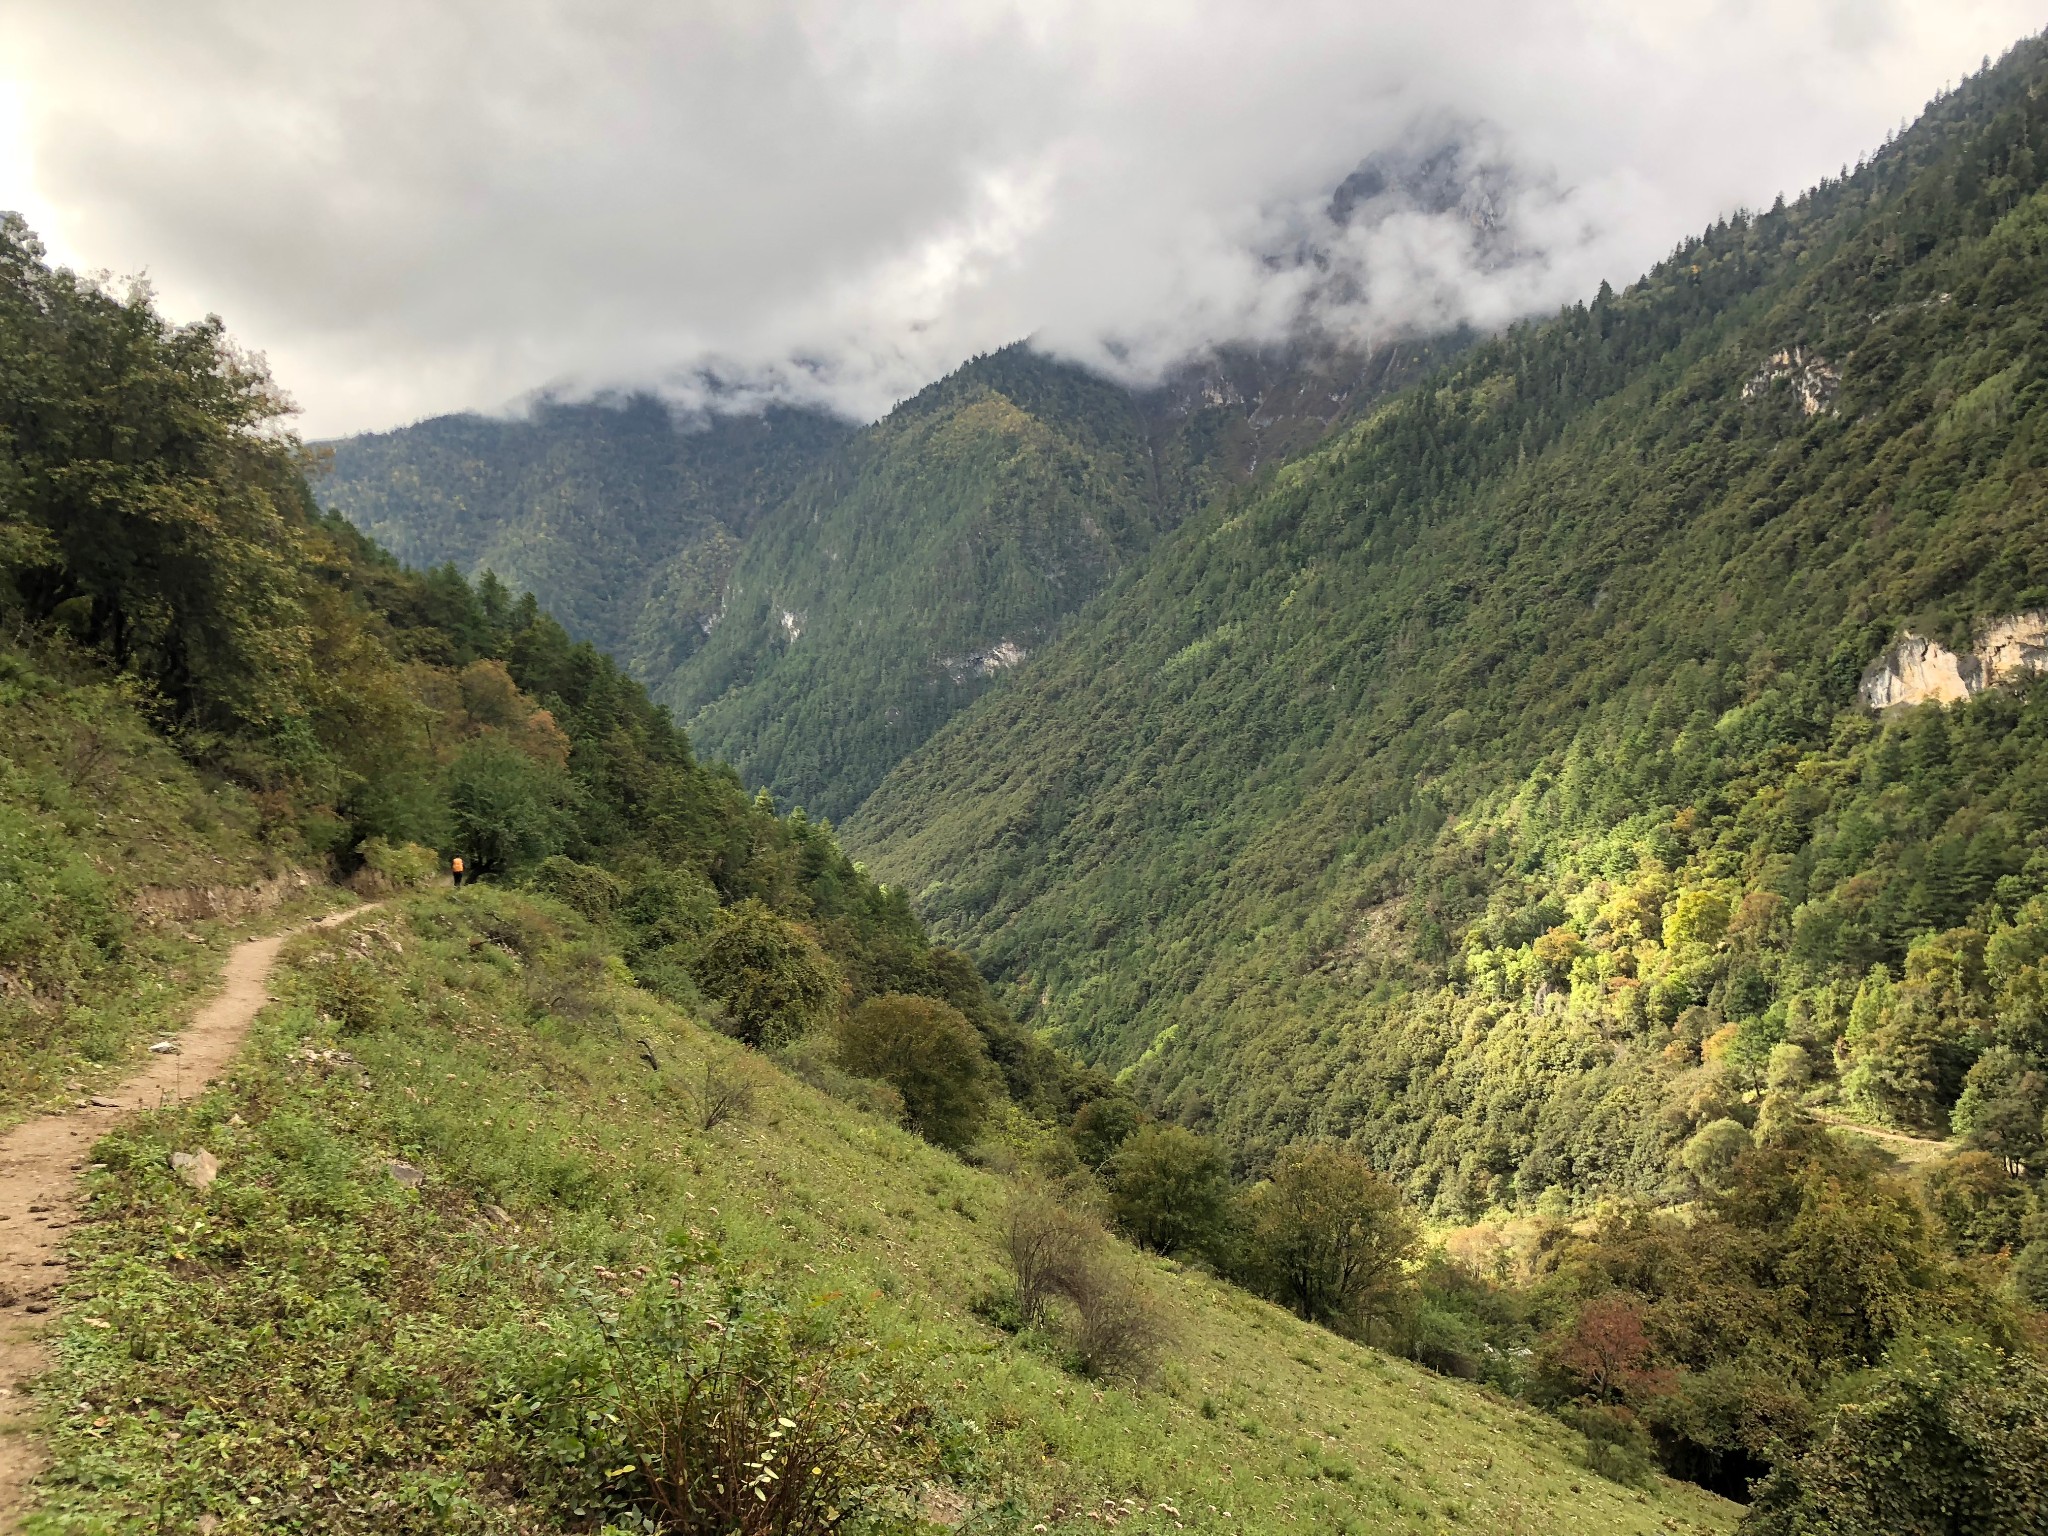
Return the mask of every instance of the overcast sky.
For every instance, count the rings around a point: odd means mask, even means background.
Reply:
[[[148,277],[173,315],[219,312],[300,404],[308,437],[390,426],[451,409],[497,409],[537,389],[654,385],[686,398],[700,369],[871,416],[970,355],[1020,337],[1136,377],[1208,343],[1273,335],[1329,293],[1277,254],[1313,242],[1353,279],[1329,321],[1366,336],[1467,318],[1487,325],[1628,280],[1719,212],[1789,194],[1874,148],[1932,95],[2043,23],[2039,0],[1145,0],[715,0],[661,4],[648,0],[179,0],[0,0],[0,205],[24,211],[63,263]],[[1488,265],[1461,215],[1392,214],[1345,232],[1327,224],[1328,193],[1368,153],[1460,134],[1509,189],[1501,209],[1518,259]]]

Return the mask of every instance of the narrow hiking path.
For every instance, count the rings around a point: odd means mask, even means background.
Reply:
[[[1820,1110],[1810,1110],[1813,1118],[1828,1127],[1872,1139],[1899,1149],[1898,1155],[1910,1162],[1928,1161],[1957,1150],[1952,1142],[1916,1136],[1887,1128],[1869,1125]]]
[[[16,1530],[28,1507],[29,1486],[42,1461],[32,1434],[34,1407],[25,1386],[49,1365],[48,1335],[67,1270],[63,1232],[77,1217],[81,1205],[80,1174],[89,1148],[127,1112],[193,1098],[218,1076],[240,1046],[254,1017],[268,1002],[268,980],[284,943],[304,927],[333,927],[371,909],[367,903],[279,933],[243,941],[231,951],[222,972],[222,986],[175,1039],[178,1052],[159,1055],[127,1082],[70,1112],[31,1119],[0,1136],[0,1531]]]

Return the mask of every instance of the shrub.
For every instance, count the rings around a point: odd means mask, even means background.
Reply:
[[[1654,1472],[1653,1447],[1650,1435],[1639,1419],[1626,1408],[1592,1405],[1569,1410],[1564,1417],[1584,1436],[1583,1458],[1589,1469],[1607,1480],[1629,1487],[1645,1487],[1652,1481]]]
[[[625,887],[615,876],[602,868],[577,862],[561,855],[551,855],[540,862],[530,878],[536,888],[556,898],[585,918],[595,922],[602,922],[611,917],[625,899]]]
[[[313,971],[314,1003],[319,1012],[335,1020],[343,1034],[366,1034],[384,1028],[391,1022],[394,1002],[390,988],[378,971],[362,958],[345,955]]]
[[[1139,1277],[1104,1244],[1098,1243],[1065,1278],[1064,1292],[1076,1314],[1068,1339],[1079,1371],[1093,1378],[1125,1377],[1139,1382],[1150,1376],[1166,1336],[1162,1321]]]
[[[1067,1208],[1042,1189],[1023,1187],[1014,1190],[1005,1214],[1004,1245],[1015,1283],[1014,1305],[1007,1308],[994,1299],[983,1304],[984,1315],[1030,1327],[1056,1329],[1063,1335],[1075,1369],[1094,1377],[1125,1376],[1139,1381],[1149,1375],[1166,1338],[1165,1326],[1143,1284],[1114,1250],[1098,1224]]]
[[[1091,1099],[1080,1107],[1070,1123],[1069,1134],[1081,1161],[1092,1169],[1100,1169],[1138,1128],[1140,1123],[1137,1107],[1127,1095],[1118,1092]]]
[[[799,1039],[782,1048],[776,1058],[785,1069],[811,1086],[846,1104],[894,1124],[903,1123],[905,1108],[901,1094],[886,1082],[854,1076],[838,1066],[832,1051],[817,1039]]]
[[[572,789],[562,773],[524,754],[497,736],[486,736],[466,745],[447,771],[446,790],[455,845],[479,873],[522,869],[555,854],[568,841],[574,827],[566,808]]]
[[[1681,1164],[1707,1189],[1718,1189],[1726,1186],[1739,1159],[1752,1148],[1752,1136],[1748,1129],[1734,1119],[1716,1119],[1703,1127],[1687,1142],[1680,1155]]]
[[[1112,1187],[1112,1209],[1119,1228],[1144,1247],[1160,1253],[1192,1252],[1216,1260],[1227,1252],[1231,1221],[1231,1190],[1226,1159],[1218,1146],[1180,1126],[1148,1125],[1134,1133],[1104,1167]]]
[[[838,1061],[848,1072],[886,1082],[903,1097],[905,1121],[928,1141],[957,1150],[971,1143],[986,1111],[992,1070],[978,1033],[962,1013],[941,1001],[914,995],[890,994],[870,999],[837,1024]]]
[[[604,1469],[655,1528],[685,1536],[824,1536],[854,1517],[905,1501],[937,1459],[929,1409],[898,1382],[878,1348],[855,1340],[816,1307],[799,1311],[771,1296],[702,1276],[675,1276],[649,1283],[611,1334],[603,1388],[585,1418],[591,1432],[615,1442],[603,1448]]]
[[[1004,1251],[1015,1281],[1017,1312],[1027,1327],[1044,1323],[1051,1303],[1064,1289],[1068,1277],[1080,1267],[1090,1247],[1099,1240],[1098,1228],[1039,1189],[1023,1186],[1013,1190],[1005,1212]]]
[[[2037,1362],[1977,1346],[1935,1342],[1902,1346],[1884,1368],[1866,1377],[1854,1399],[1843,1403],[1810,1450],[1795,1462],[1780,1463],[1764,1481],[1742,1526],[1746,1536],[1906,1536],[2039,1531],[2048,1508],[2048,1373]]]
[[[712,934],[692,961],[691,970],[698,984],[727,1008],[732,1035],[758,1049],[783,1045],[830,1017],[839,1005],[843,987],[829,959],[805,931],[781,918],[759,901],[750,900],[718,912]]]
[[[359,844],[356,850],[364,864],[354,883],[363,895],[377,895],[424,888],[434,883],[441,872],[441,858],[435,850],[410,842],[395,844],[381,837],[373,837]]]
[[[707,1132],[725,1123],[742,1123],[753,1118],[757,1103],[758,1079],[750,1061],[723,1061],[707,1058],[691,1091],[694,1116],[699,1128]]]

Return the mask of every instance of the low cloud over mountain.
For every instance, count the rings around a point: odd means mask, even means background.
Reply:
[[[1641,7],[1614,0],[1456,0],[1448,5],[931,3],[564,3],[251,7],[218,0],[177,8],[89,0],[15,11],[0,33],[0,205],[22,205],[67,261],[148,273],[176,312],[228,311],[301,397],[313,435],[380,426],[438,410],[496,406],[536,389],[657,385],[688,401],[709,374],[870,416],[967,355],[1030,333],[1049,349],[1138,381],[1211,344],[1275,339],[1307,321],[1352,340],[1530,313],[1637,272],[1680,230],[1834,172],[1942,85],[2039,20],[2020,0],[1902,0]]]

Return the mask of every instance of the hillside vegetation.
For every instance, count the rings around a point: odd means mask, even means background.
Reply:
[[[335,443],[319,496],[406,559],[533,592],[573,635],[607,649],[684,721],[702,746],[785,803],[836,820],[856,808],[888,769],[1060,632],[1066,621],[1183,517],[1226,488],[1307,447],[1464,338],[1355,352],[1326,345],[1225,352],[1189,365],[1157,388],[1136,393],[1018,345],[975,360],[860,431],[812,413],[783,409],[678,422],[652,397],[592,405],[543,404],[525,421],[451,417]]]
[[[173,327],[149,303],[50,269],[17,218],[0,225],[7,717],[5,925],[10,1113],[48,1096],[51,1077],[120,1062],[207,979],[193,894],[311,868],[388,899],[389,913],[300,941],[299,966],[232,1079],[193,1105],[138,1116],[100,1148],[59,1373],[43,1387],[56,1453],[37,1530],[703,1530],[707,1499],[753,1530],[1090,1527],[1429,1527],[1449,1517],[1646,1533],[1667,1514],[1718,1527],[1727,1511],[1695,1491],[1638,1494],[1592,1472],[1582,1438],[1549,1420],[1312,1331],[1219,1282],[1121,1250],[1094,1221],[1068,1125],[1087,1111],[1121,1124],[1129,1101],[1015,1026],[962,955],[930,944],[903,898],[866,880],[821,827],[697,761],[681,733],[614,664],[495,581],[411,572],[312,502],[273,391],[212,323]],[[220,1160],[219,1178],[176,1173],[167,1154],[194,1142]],[[429,896],[455,854],[486,884]]]
[[[2044,1048],[2037,991],[2048,885],[2042,689],[2017,686],[1958,707],[1873,717],[1857,701],[1858,674],[1904,627],[1966,647],[1974,625],[2048,603],[2042,252],[2048,214],[2034,143],[2048,128],[2048,59],[2036,41],[1972,81],[1856,172],[1770,213],[1724,220],[1630,288],[1496,338],[1264,487],[1187,523],[1054,649],[894,772],[847,829],[849,844],[991,970],[1019,1016],[1116,1070],[1152,1109],[1225,1137],[1246,1169],[1303,1134],[1349,1138],[1443,1218],[1617,1191],[1681,1199],[1692,1186],[1678,1154],[1709,1125],[1808,1107],[1937,1136],[1953,1132],[2017,1168],[1990,1251],[2017,1247],[2043,1158]]]
[[[424,569],[451,563],[472,580],[491,570],[514,592],[529,592],[574,635],[632,663],[642,679],[665,675],[703,636],[697,622],[714,611],[725,573],[754,523],[825,459],[852,428],[826,413],[781,408],[680,420],[652,397],[597,403],[538,402],[522,417],[451,416],[335,442],[316,493],[401,560]],[[643,632],[652,610],[672,615],[674,624],[653,638]]]
[[[1730,1507],[1673,1484],[1640,1495],[1584,1471],[1562,1425],[1349,1344],[1173,1264],[1142,1267],[1172,1340],[1152,1385],[1077,1376],[1051,1336],[1009,1333],[976,1315],[1003,1283],[1004,1182],[798,1083],[590,963],[604,936],[563,907],[485,889],[417,898],[295,946],[292,975],[232,1081],[191,1108],[148,1116],[100,1147],[86,1273],[59,1383],[58,1469],[38,1531],[127,1530],[144,1517],[173,1529],[371,1531],[631,1529],[650,1503],[648,1446],[608,1415],[667,1299],[682,1296],[728,1334],[790,1326],[855,1341],[866,1391],[896,1437],[872,1475],[903,1515],[873,1529],[1212,1531],[1477,1530],[1631,1532],[1726,1529]],[[751,1101],[728,1122],[705,1126],[706,1066],[746,1074]],[[168,1152],[202,1144],[222,1160],[219,1180],[198,1194],[170,1175]]]

